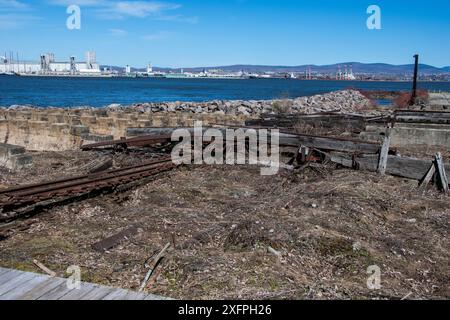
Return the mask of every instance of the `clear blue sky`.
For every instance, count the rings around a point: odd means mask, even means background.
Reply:
[[[122,66],[126,64],[142,67],[150,60],[155,66],[178,67],[208,66],[238,64],[292,65],[311,64],[329,64],[348,61],[371,62],[383,62],[397,64],[411,63],[413,53],[421,54],[421,62],[441,67],[450,65],[450,0],[367,0],[195,0],[127,1],[87,0],[0,0],[0,53],[7,51],[18,51],[25,59],[37,59],[41,52],[54,52],[59,60],[66,60],[71,54],[82,60],[86,50],[96,50],[98,61],[103,64]],[[81,30],[68,30],[65,25],[69,15],[65,12],[69,4],[79,4],[81,11]],[[382,30],[367,30],[367,7],[374,4],[381,8]]]

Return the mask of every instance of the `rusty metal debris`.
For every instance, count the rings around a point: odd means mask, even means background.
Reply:
[[[172,163],[170,157],[163,157],[163,158],[135,166],[118,169],[95,174],[80,176],[53,181],[12,188],[0,191],[0,206],[2,213],[0,217],[0,221],[10,220],[13,215],[15,210],[45,201],[85,194],[95,191],[110,191],[119,186],[125,184],[149,177],[165,171],[173,169],[176,165]]]

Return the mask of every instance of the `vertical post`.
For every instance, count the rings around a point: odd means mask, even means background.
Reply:
[[[436,154],[436,162],[439,179],[441,186],[442,187],[445,194],[448,194],[449,192],[448,178],[447,178],[446,174],[445,165],[441,154],[440,152]]]
[[[386,132],[385,137],[381,148],[377,172],[382,175],[385,175],[387,166],[388,156],[390,147],[391,133],[391,129],[389,126],[386,130]]]
[[[418,69],[419,55],[417,54],[415,55],[414,56],[415,60],[414,75],[413,82],[413,86],[411,98],[409,105],[412,106],[414,105],[416,100],[417,94],[417,87]]]

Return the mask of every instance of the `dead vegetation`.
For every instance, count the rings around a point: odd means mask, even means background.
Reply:
[[[370,299],[401,298],[409,294],[411,298],[450,298],[448,262],[450,257],[448,236],[450,205],[447,198],[431,189],[424,195],[417,191],[417,182],[409,180],[350,170],[337,170],[331,165],[309,165],[293,172],[281,172],[278,176],[264,177],[259,175],[259,168],[251,166],[195,166],[172,171],[139,188],[129,191],[120,200],[109,196],[94,198],[53,209],[36,217],[9,233],[0,243],[0,266],[39,272],[32,260],[36,259],[55,272],[63,275],[68,265],[82,266],[83,280],[137,290],[148,271],[147,261],[159,253],[169,241],[172,245],[148,282],[146,291],[175,298],[196,299]],[[138,226],[137,233],[127,237],[105,252],[95,251],[91,246],[132,226]],[[367,286],[367,268],[373,264],[381,267],[381,290],[370,290]],[[34,170],[50,173],[56,157],[53,153],[44,154]],[[78,158],[72,168],[84,165],[86,161]],[[66,153],[60,156],[77,159],[78,155]],[[14,183],[25,178],[25,174],[11,179]],[[11,181],[5,176],[3,184]]]

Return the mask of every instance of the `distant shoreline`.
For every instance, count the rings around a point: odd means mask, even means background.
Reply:
[[[210,101],[230,101],[273,100],[294,99],[348,89],[367,91],[409,92],[412,88],[412,83],[408,81],[368,81],[354,80],[350,81],[324,80],[254,79],[243,80],[211,79],[192,79],[106,78],[30,77],[18,77],[0,76],[0,106],[29,105],[41,107],[56,106],[70,108],[84,106],[99,108],[113,104],[130,105],[137,103],[161,103],[178,101],[204,103]],[[433,92],[450,92],[450,82],[419,82],[419,88]]]
[[[50,78],[61,79],[59,78],[68,79],[72,78],[77,79],[136,79],[143,80],[141,79],[154,80],[226,80],[266,80],[279,80],[302,81],[306,82],[313,81],[319,81],[340,82],[344,83],[355,82],[368,82],[405,83],[412,82],[412,80],[404,80],[400,79],[396,80],[378,79],[360,79],[348,80],[326,79],[299,79],[275,77],[271,78],[240,78],[218,77],[196,77],[176,78],[154,77],[144,77],[122,76],[108,76],[104,75],[100,76],[94,75],[90,76],[86,75],[14,75],[0,74],[0,77],[29,78]],[[419,83],[450,83],[450,81],[445,81],[419,80]]]

